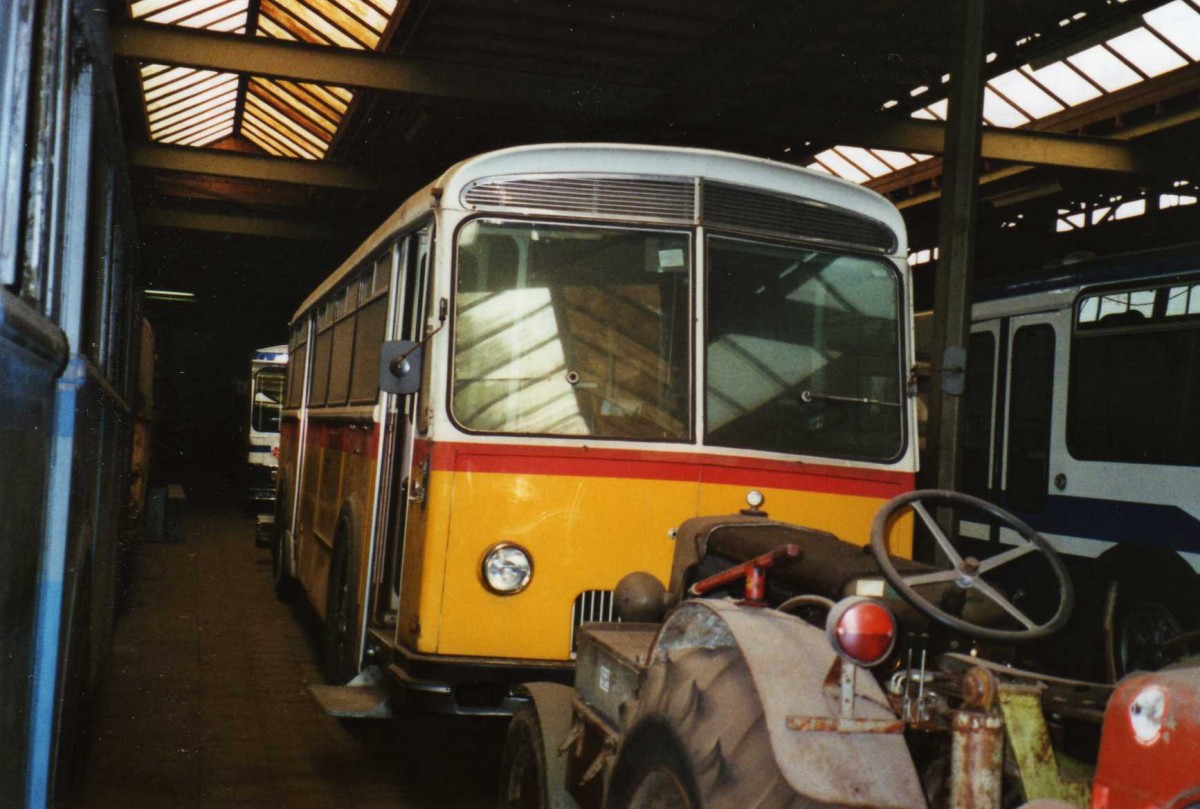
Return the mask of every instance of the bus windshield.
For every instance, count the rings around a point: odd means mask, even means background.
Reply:
[[[252,428],[260,433],[279,433],[281,403],[286,375],[284,369],[263,369],[254,374],[253,386]]]
[[[461,426],[470,431],[655,440],[685,440],[690,437],[690,318],[691,236],[685,232],[479,219],[464,224],[458,237],[454,368],[452,411]]]
[[[882,260],[712,235],[708,238],[706,444],[746,449],[890,460],[901,454],[903,406],[899,338],[900,284],[898,274]]]

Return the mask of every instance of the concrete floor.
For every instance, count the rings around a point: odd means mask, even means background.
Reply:
[[[423,716],[387,721],[342,721],[324,715],[308,695],[305,685],[323,682],[316,661],[314,621],[304,608],[281,604],[272,595],[269,552],[253,548],[253,524],[231,503],[199,501],[190,493],[182,543],[143,543],[136,558],[127,608],[119,620],[105,682],[94,709],[89,744],[78,787],[59,800],[60,809],[204,809],[213,808],[364,809],[371,807],[493,807],[505,724],[500,720]]]

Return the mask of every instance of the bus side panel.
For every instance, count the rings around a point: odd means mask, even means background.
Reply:
[[[33,641],[39,562],[42,553],[43,519],[49,461],[51,431],[44,428],[53,422],[53,406],[57,366],[50,359],[37,356],[7,338],[6,329],[0,328],[0,415],[0,458],[0,514],[4,514],[0,534],[0,556],[4,561],[0,574],[0,606],[5,653],[0,655],[0,737],[12,742],[6,754],[0,757],[0,805],[17,806],[24,800],[27,746],[16,742],[28,736]],[[9,306],[22,306],[7,291],[0,289],[0,324],[4,324]]]
[[[298,565],[300,578],[317,613],[324,617],[330,562],[341,516],[348,515],[358,522],[350,528],[358,533],[348,539],[356,544],[351,549],[359,556],[357,592],[363,594],[367,577],[367,560],[370,548],[370,517],[374,496],[374,484],[378,445],[372,423],[314,423],[310,422],[308,456],[312,463],[306,463],[306,475],[317,469],[316,481],[306,479],[304,499],[313,503],[315,514],[310,524],[302,520],[302,525],[312,525],[305,533]],[[315,496],[310,493],[315,488]]]
[[[305,447],[303,466],[299,473],[302,479],[299,489],[299,507],[297,523],[295,528],[296,562],[296,577],[308,595],[310,601],[322,617],[324,613],[324,598],[332,535],[327,540],[314,530],[319,510],[319,485],[324,464],[324,425],[315,421],[310,411]]]
[[[371,518],[376,496],[375,485],[379,443],[376,425],[370,422],[350,424],[343,429],[341,442],[342,470],[339,499],[341,503],[339,514],[344,512],[353,515],[356,524],[351,527],[357,534],[350,539],[355,543],[352,549],[358,556],[356,591],[359,595],[357,600],[360,610],[364,608],[370,572],[369,568],[372,543],[371,530]]]
[[[281,419],[279,468],[280,472],[277,484],[280,488],[281,501],[289,511],[281,511],[278,516],[278,524],[280,528],[293,529],[290,524],[292,503],[296,481],[299,450],[300,422],[297,413],[285,414]],[[282,490],[285,485],[289,491]]]

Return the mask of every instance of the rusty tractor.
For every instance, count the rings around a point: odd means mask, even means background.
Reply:
[[[525,702],[510,722],[501,766],[500,805],[504,808],[707,809],[855,807],[874,809],[998,809],[1026,804],[1081,809],[1183,809],[1200,802],[1200,657],[1159,674],[1135,674],[1116,685],[1049,676],[1020,666],[1065,626],[1075,602],[1070,577],[1051,545],[1017,518],[988,502],[949,491],[916,491],[887,502],[874,521],[869,549],[853,545],[830,534],[769,519],[756,492],[741,514],[691,519],[680,526],[669,586],[644,573],[629,574],[616,588],[619,622],[585,625],[578,635],[575,687],[543,682],[524,685]],[[965,509],[980,512],[1015,538],[987,559],[966,555],[933,516]],[[937,550],[937,565],[896,558],[888,553],[889,536],[900,517],[912,511]],[[1039,599],[1023,595],[1021,582],[1037,582]]]

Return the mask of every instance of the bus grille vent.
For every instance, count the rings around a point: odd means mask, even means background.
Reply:
[[[571,650],[572,658],[575,654],[576,642],[576,630],[585,623],[620,621],[614,615],[614,594],[612,590],[588,590],[579,594],[574,601],[572,612]]]
[[[556,176],[540,178],[497,177],[481,180],[467,187],[463,193],[464,206],[471,208],[497,208],[536,211],[578,213],[618,219],[631,218],[687,223],[695,223],[695,182],[686,178],[623,178],[608,176]]]
[[[896,235],[882,223],[850,211],[814,201],[788,197],[712,182],[703,186],[703,221],[706,226],[769,234],[829,244],[890,253],[897,248]]]

